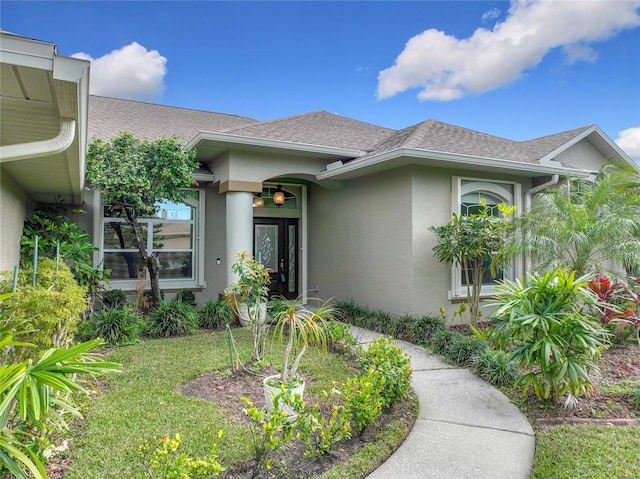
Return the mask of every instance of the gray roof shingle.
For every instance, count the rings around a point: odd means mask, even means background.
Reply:
[[[247,117],[96,96],[91,95],[89,103],[89,138],[95,134],[105,141],[117,136],[120,131],[129,131],[138,136],[153,138],[163,135],[176,135],[186,142],[200,131],[231,134],[239,136],[358,150],[367,152],[355,161],[396,149],[407,148],[537,164],[540,159],[585,131],[589,126],[521,142],[510,140],[430,119],[400,130],[394,130],[323,111],[319,111],[286,117],[263,122]]]
[[[309,113],[276,119],[237,128],[226,132],[243,136],[334,147],[369,151],[378,143],[385,138],[394,133],[394,130],[323,111],[318,111]]]
[[[201,130],[219,132],[249,124],[258,123],[257,120],[242,116],[225,114],[147,103],[136,101],[110,98],[91,95],[89,101],[89,125],[88,130],[89,140],[95,134],[101,139],[107,141],[116,136],[121,131],[128,131],[139,137],[148,137],[152,139],[164,135],[176,135],[182,140],[187,142]]]
[[[530,163],[536,163],[547,154],[564,144],[588,128],[588,126],[523,142],[510,140],[445,123],[434,120],[429,120],[398,131],[379,144],[367,156],[377,155],[390,150],[401,148],[409,148],[465,155]]]

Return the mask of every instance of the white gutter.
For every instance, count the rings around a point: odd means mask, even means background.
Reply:
[[[60,130],[56,137],[50,139],[18,144],[0,146],[0,163],[21,160],[27,158],[31,158],[51,155],[63,152],[69,148],[75,139],[75,131],[76,121],[72,119],[60,119]]]
[[[525,190],[524,203],[524,209],[525,213],[529,212],[531,208],[531,204],[533,195],[537,193],[541,190],[547,187],[556,185],[559,180],[559,174],[554,174],[550,180],[542,184],[536,186],[526,191]]]
[[[318,180],[333,178],[340,179],[342,175],[348,175],[362,169],[374,167],[381,167],[386,163],[383,168],[388,169],[393,168],[393,163],[397,161],[404,161],[404,164],[419,164],[439,166],[435,163],[454,164],[486,168],[498,168],[523,173],[543,175],[556,174],[579,176],[586,176],[585,171],[549,165],[544,165],[508,160],[473,156],[469,155],[411,148],[399,148],[360,160],[354,160],[341,166],[323,171],[316,175]],[[414,160],[421,160],[420,164]]]

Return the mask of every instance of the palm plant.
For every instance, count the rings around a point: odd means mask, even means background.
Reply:
[[[45,437],[53,427],[67,427],[66,414],[80,415],[77,406],[76,395],[86,392],[81,376],[101,374],[114,369],[120,365],[103,361],[89,352],[102,343],[102,340],[93,340],[66,348],[53,348],[46,351],[37,361],[30,359],[24,361],[0,363],[0,472],[8,471],[11,476],[20,479],[32,478],[43,479],[47,477],[37,445],[39,437]],[[2,320],[13,311],[0,311],[0,351],[10,348],[32,347],[32,345],[14,340],[13,331],[16,325]],[[6,300],[10,295],[0,295],[0,302]]]
[[[635,168],[620,164],[608,164],[603,166],[593,182],[582,179],[571,179],[559,188],[540,193],[536,198],[533,209],[516,220],[517,233],[509,238],[503,250],[504,256],[511,257],[517,254],[524,254],[531,258],[534,271],[542,271],[560,265],[568,267],[579,276],[589,272],[610,270],[611,263],[624,266],[629,271],[637,270],[640,266],[640,173]]]
[[[310,309],[304,306],[301,299],[297,299],[284,302],[286,307],[276,314],[275,321],[275,335],[282,340],[287,335],[287,342],[283,358],[283,363],[279,383],[287,385],[297,378],[297,372],[302,358],[310,344],[318,346],[325,351],[327,346],[327,336],[325,332],[324,322],[332,318],[337,311],[326,302],[314,309]],[[296,358],[291,362],[293,354]]]

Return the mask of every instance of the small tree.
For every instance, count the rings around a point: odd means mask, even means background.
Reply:
[[[511,228],[512,223],[507,217],[515,211],[515,206],[509,207],[503,203],[497,205],[502,216],[492,216],[485,200],[480,200],[482,209],[477,213],[466,216],[453,213],[452,218],[445,226],[432,227],[428,229],[436,234],[437,243],[433,250],[436,258],[447,265],[454,265],[462,270],[467,288],[467,301],[469,308],[471,324],[476,325],[479,314],[480,293],[485,273],[489,271],[494,275],[499,265],[494,256],[502,247],[503,238]]]
[[[125,131],[107,143],[95,137],[89,147],[87,158],[87,177],[92,187],[100,191],[105,205],[109,206],[130,225],[134,233],[141,264],[145,266],[149,274],[152,295],[151,306],[155,309],[161,302],[159,283],[160,262],[156,255],[147,253],[146,241],[137,218],[150,215],[156,211],[158,202],[165,200],[178,202],[185,200],[189,193],[184,189],[193,185],[192,172],[198,168],[194,149],[185,150],[176,137],[161,137],[154,140],[140,139]]]
[[[516,234],[510,236],[505,245],[504,256],[526,255],[532,259],[534,271],[541,272],[557,266],[566,266],[579,275],[594,272],[608,272],[610,263],[623,266],[631,273],[640,269],[640,173],[632,166],[621,164],[605,164],[593,181],[572,178],[558,188],[543,191],[537,195],[532,210],[520,216],[515,222],[517,226]]]

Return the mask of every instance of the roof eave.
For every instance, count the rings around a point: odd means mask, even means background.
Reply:
[[[278,140],[212,132],[200,131],[184,147],[188,149],[193,147],[198,148],[198,145],[207,142],[211,142],[223,148],[238,148],[247,147],[270,150],[284,150],[305,155],[324,156],[328,159],[338,158],[355,158],[364,155],[365,151],[353,149],[335,147]]]
[[[376,172],[408,165],[420,165],[444,168],[449,167],[471,169],[490,169],[495,172],[515,173],[521,176],[526,176],[530,177],[557,174],[563,176],[587,176],[591,173],[583,170],[567,168],[550,165],[543,165],[500,159],[480,157],[438,151],[409,148],[399,148],[366,158],[362,160],[357,160],[322,172],[317,175],[318,180],[333,179],[337,180],[354,178]]]

